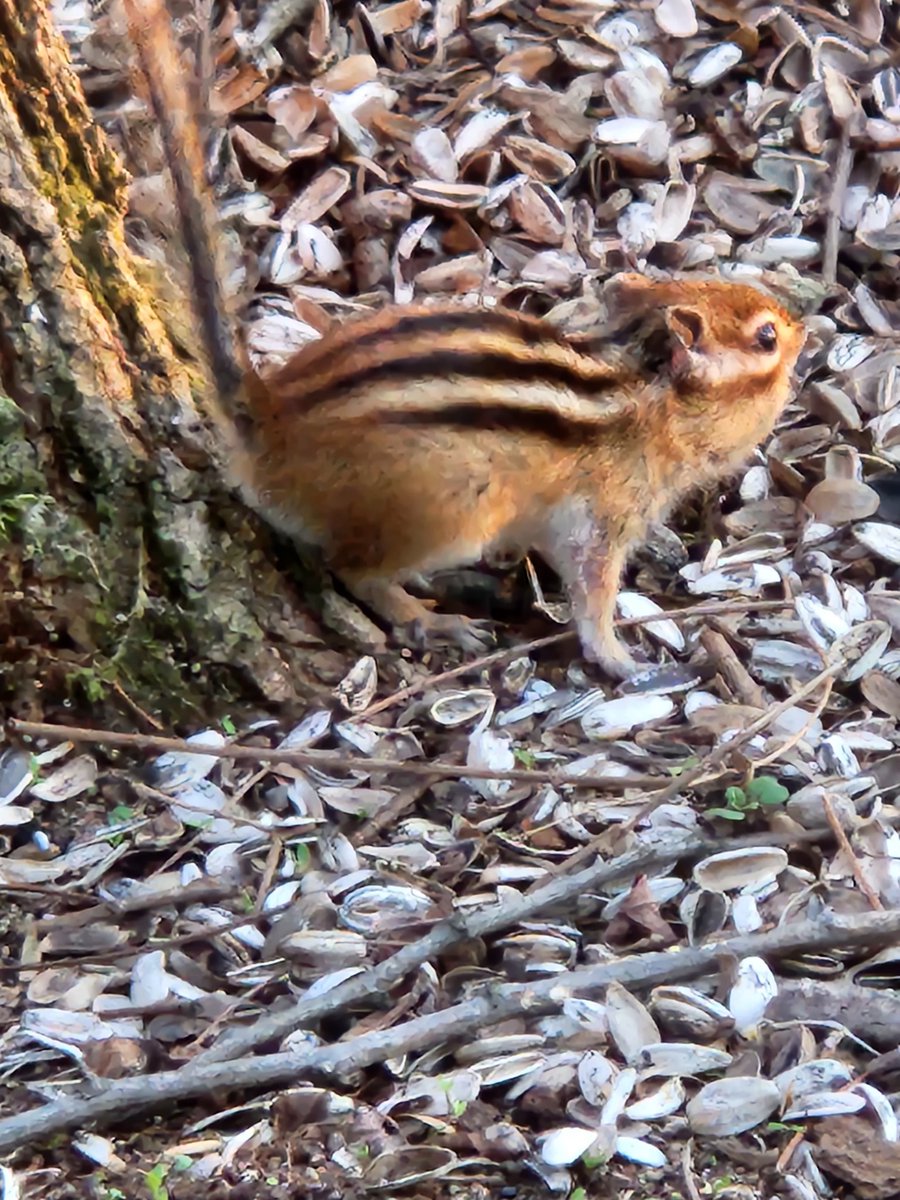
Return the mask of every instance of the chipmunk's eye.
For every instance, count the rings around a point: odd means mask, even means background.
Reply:
[[[759,327],[755,335],[755,344],[757,348],[765,352],[773,352],[777,347],[777,333],[773,323],[768,322]]]

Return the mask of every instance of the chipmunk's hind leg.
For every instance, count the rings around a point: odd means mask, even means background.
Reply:
[[[429,605],[409,593],[400,581],[427,574],[445,565],[463,561],[478,561],[482,537],[473,522],[463,523],[450,504],[439,505],[434,498],[425,493],[417,506],[412,494],[388,504],[383,493],[370,494],[368,511],[358,504],[351,510],[338,537],[334,537],[325,550],[333,570],[353,595],[389,624],[401,642],[418,646],[451,642],[472,653],[482,652],[491,640],[488,626],[460,615],[435,613]]]
[[[401,586],[408,579],[479,560],[508,522],[513,502],[498,479],[484,438],[480,450],[467,445],[471,439],[452,431],[436,442],[431,428],[399,428],[375,423],[362,426],[353,452],[324,444],[331,430],[317,431],[317,461],[337,463],[320,506],[328,505],[323,548],[332,568],[351,593],[391,625],[401,640],[415,644],[452,642],[473,653],[482,652],[491,640],[488,625],[459,615],[439,613]]]
[[[616,602],[620,580],[632,539],[628,529],[621,524],[614,524],[595,513],[588,502],[582,499],[567,501],[557,507],[549,517],[547,528],[536,548],[560,576],[568,592],[573,616],[585,654],[614,679],[623,679],[635,672],[639,665],[616,635],[614,624]]]

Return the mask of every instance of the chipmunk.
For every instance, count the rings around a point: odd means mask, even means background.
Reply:
[[[126,14],[152,97],[176,191],[193,278],[194,301],[224,423],[235,434],[240,409],[250,416],[250,432],[232,437],[232,457],[238,479],[251,503],[279,528],[322,549],[331,568],[355,596],[398,630],[411,626],[427,637],[450,637],[470,649],[484,641],[478,622],[432,611],[402,585],[413,576],[471,563],[496,549],[537,550],[566,586],[584,653],[615,678],[626,677],[637,665],[613,631],[617,589],[629,550],[684,493],[733,471],[771,431],[790,394],[792,373],[805,338],[803,325],[774,300],[750,286],[713,279],[652,281],[636,273],[619,274],[607,286],[615,305],[637,313],[662,310],[672,347],[667,367],[656,374],[612,364],[594,350],[581,349],[541,320],[510,311],[438,306],[394,307],[348,322],[302,350],[265,380],[252,371],[226,305],[215,245],[215,218],[205,176],[198,128],[163,0],[125,0]]]

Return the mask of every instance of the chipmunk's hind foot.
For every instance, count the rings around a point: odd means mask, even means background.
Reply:
[[[356,598],[365,604],[390,625],[401,643],[417,647],[453,643],[468,653],[481,654],[493,644],[493,635],[489,623],[468,618],[462,615],[435,612],[398,583],[342,571],[341,578]]]
[[[452,644],[458,646],[467,653],[479,655],[490,649],[495,643],[494,633],[490,622],[471,618],[458,614],[436,613],[426,609],[407,629],[412,640],[417,646],[430,646]]]

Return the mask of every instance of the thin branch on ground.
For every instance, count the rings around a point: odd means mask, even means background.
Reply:
[[[558,633],[519,643],[466,662],[456,667],[431,675],[427,675],[387,696],[372,702],[368,707],[347,719],[356,722],[365,720],[382,711],[411,699],[423,692],[457,678],[497,665],[501,662],[528,654],[576,637],[574,629],[567,629]],[[758,601],[730,601],[715,603],[704,603],[651,615],[631,618],[618,618],[615,623],[618,628],[639,627],[659,620],[673,620],[679,623],[694,618],[717,617],[784,610],[794,607],[791,600]]]
[[[858,888],[874,911],[882,911],[884,906],[876,889],[872,887],[852,846],[849,838],[841,823],[828,794],[824,792],[822,796],[823,809],[830,828],[838,845],[842,851]]]
[[[252,747],[234,745],[216,746],[174,738],[11,719],[6,723],[11,732],[21,737],[44,738],[55,741],[87,742],[98,746],[167,753],[173,752],[209,756],[228,760],[316,767],[353,771],[363,768],[370,774],[387,771],[428,778],[466,778],[539,784],[548,783],[556,787],[620,789],[627,787],[662,788],[661,794],[652,801],[653,808],[679,792],[666,779],[643,776],[616,777],[568,774],[564,769],[493,769],[437,761],[425,763],[353,756],[339,752]],[[771,708],[734,740],[717,748],[713,755],[745,742],[769,725],[774,718],[814,692],[821,681],[838,673],[843,667],[843,663],[831,666],[778,705]],[[678,777],[676,782],[695,781],[713,764],[708,756],[699,767]]]
[[[663,788],[667,780],[641,776],[612,779],[604,776],[570,776],[563,770],[514,769],[500,770],[440,762],[422,763],[350,756],[345,753],[313,750],[283,750],[233,745],[210,746],[162,736],[102,730],[12,719],[6,723],[10,732],[25,737],[85,742],[100,746],[166,753],[174,752],[209,756],[236,761],[318,767],[351,771],[363,768],[370,772],[395,771],[425,778],[468,778],[586,788],[591,787],[620,790],[625,787]],[[439,683],[527,651],[574,635],[572,631],[562,633],[497,652],[412,685],[372,705],[353,719],[359,720]],[[754,601],[700,606],[665,613],[665,619],[685,620],[706,615],[712,616],[790,608],[789,601]],[[659,615],[619,620],[619,626],[636,626],[662,619]]]
[[[840,220],[855,156],[851,143],[852,131],[848,122],[843,122],[841,129],[838,153],[834,169],[833,182],[828,208],[822,256],[822,274],[823,282],[831,287],[836,281],[840,239]]]
[[[771,751],[761,758],[752,760],[754,771],[758,772],[761,768],[771,765],[792,749],[804,739],[818,720],[831,697],[834,683],[833,679],[828,679],[815,706],[808,714],[801,727],[788,736]]]
[[[717,839],[686,831],[672,831],[663,847],[637,847],[610,861],[598,861],[575,875],[548,877],[531,892],[488,905],[464,915],[458,913],[441,921],[420,939],[402,948],[383,962],[312,1001],[301,998],[293,1007],[261,1018],[251,1027],[227,1030],[219,1042],[198,1057],[203,1061],[218,1061],[246,1053],[256,1046],[285,1037],[291,1032],[387,992],[408,975],[456,945],[501,933],[541,914],[568,907],[580,897],[598,893],[614,882],[630,881],[662,862],[702,857],[722,849]],[[821,842],[825,829],[775,834],[769,831],[730,840],[731,849],[763,845],[793,845]]]
[[[640,858],[630,864],[623,859],[606,862],[606,875],[593,885],[598,888],[615,880],[620,860],[622,879],[652,868],[662,862],[671,863],[674,852],[680,860],[697,858],[720,851],[722,845],[713,837],[683,831],[679,843],[667,845],[664,854],[653,848],[638,849]],[[830,825],[811,829],[786,831],[766,830],[728,840],[732,850],[757,846],[795,847],[810,844],[820,845],[834,833]],[[514,909],[510,901],[504,901],[503,907],[492,905],[486,911],[491,914],[489,922],[477,927],[477,936],[485,936],[502,931],[540,911],[543,902],[536,892],[531,892],[527,911]],[[105,951],[54,959],[54,969],[123,962],[146,951],[149,947],[143,943]],[[159,903],[159,897],[145,894],[114,905],[108,902],[100,902],[78,913],[79,920],[106,921],[112,914],[121,915],[149,910]],[[269,1025],[254,1026],[238,1035],[249,1039],[243,1050],[276,1036],[283,1036],[311,1019],[305,1008],[296,1008],[279,1015],[279,1028],[273,1033]],[[203,902],[216,902],[233,898],[233,889],[219,885],[195,881],[177,895],[179,906]],[[152,949],[166,951],[209,938],[209,930],[203,926],[186,933],[153,938]],[[242,914],[215,929],[216,936],[279,915],[285,908],[281,907],[264,913]],[[55,894],[59,891],[32,884],[0,886],[0,894]],[[476,935],[468,923],[473,913],[461,924],[454,919],[455,939],[439,948],[442,953],[456,944]],[[0,963],[0,975],[33,972],[39,964],[29,961]],[[318,1014],[319,1019],[341,1009],[344,1001],[336,990],[329,993],[335,1006]],[[38,933],[53,928],[57,918],[47,917],[35,923]],[[900,815],[884,814],[881,819],[888,825],[900,824]],[[421,962],[404,968],[406,974],[426,960],[429,954],[423,949]],[[570,878],[567,891],[581,885],[585,877],[579,876],[573,886]],[[65,899],[76,893],[65,893]],[[560,904],[558,896],[552,903]]]
[[[620,830],[631,832],[661,805],[679,794],[688,786],[715,778],[710,772],[720,773],[719,769],[735,750],[745,745],[767,729],[781,716],[823,688],[826,700],[835,677],[847,669],[847,661],[843,656],[827,665],[815,676],[782,701],[771,706],[756,720],[729,740],[721,742],[712,749],[696,767],[680,775],[664,790],[651,798],[641,811],[624,823]],[[794,745],[790,736],[785,742]]]
[[[403,979],[454,946],[503,931],[557,906],[573,903],[579,895],[588,894],[616,881],[628,880],[662,862],[670,862],[681,846],[694,845],[694,853],[702,839],[682,836],[664,847],[640,847],[623,854],[611,862],[596,863],[576,875],[549,879],[534,892],[509,898],[465,914],[457,913],[440,921],[424,936],[405,946],[377,965],[313,1000],[300,999],[292,1008],[263,1017],[251,1027],[227,1030],[219,1042],[199,1056],[196,1061],[211,1062],[236,1057],[263,1043],[281,1038],[320,1019],[349,1009],[361,1002],[386,994]]]
[[[11,732],[22,737],[45,738],[52,741],[84,742],[104,747],[163,753],[173,752],[207,756],[235,761],[269,763],[276,769],[279,764],[344,770],[348,772],[363,770],[371,774],[385,772],[428,778],[463,778],[498,780],[534,784],[548,783],[556,787],[620,789],[624,787],[641,787],[651,789],[656,785],[663,787],[668,780],[649,776],[629,776],[610,779],[603,776],[571,776],[560,768],[554,770],[524,769],[497,770],[444,762],[413,762],[355,756],[340,752],[308,750],[291,750],[233,745],[218,746],[187,742],[181,739],[25,721],[13,719],[6,723]]]
[[[734,696],[740,703],[764,710],[768,703],[766,695],[760,685],[753,679],[727,639],[720,630],[715,627],[717,623],[713,622],[700,635],[700,642]]]
[[[832,917],[789,924],[771,931],[732,938],[702,946],[629,956],[618,961],[567,972],[535,983],[486,987],[482,994],[445,1009],[412,1019],[396,1027],[365,1034],[329,1046],[214,1063],[195,1061],[186,1068],[115,1081],[99,1093],[84,1097],[68,1097],[0,1121],[0,1153],[7,1153],[66,1130],[129,1120],[140,1113],[162,1112],[174,1103],[227,1087],[229,1091],[267,1088],[316,1076],[339,1080],[375,1063],[470,1038],[482,1029],[513,1018],[557,1012],[570,997],[598,995],[614,981],[634,990],[687,980],[717,967],[722,958],[769,957],[841,948],[859,948],[886,943],[900,935],[900,911]]]

